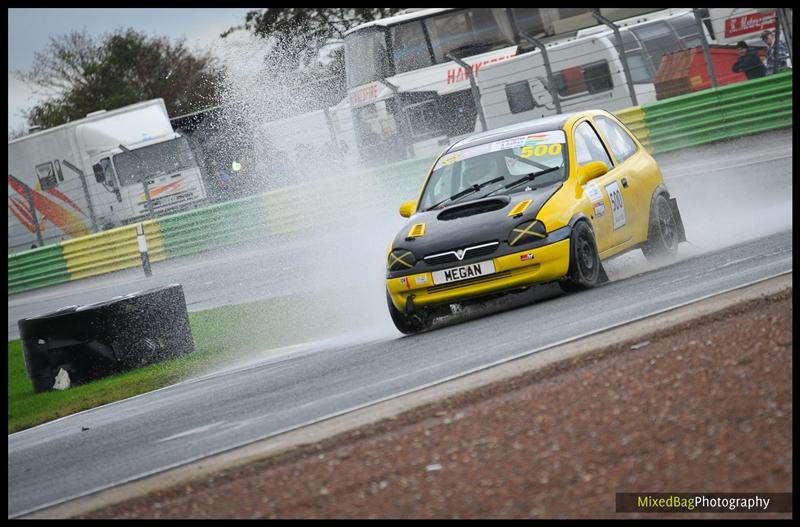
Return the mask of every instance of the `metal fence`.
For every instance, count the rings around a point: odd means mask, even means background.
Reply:
[[[529,35],[511,57],[492,63],[475,65],[469,58],[455,57],[472,67],[455,66],[445,74],[454,80],[446,90],[441,90],[441,80],[415,85],[413,92],[396,89],[387,98],[359,107],[344,103],[297,116],[263,123],[246,112],[224,114],[220,107],[172,121],[175,128],[190,138],[212,203],[230,203],[230,207],[204,208],[158,220],[167,247],[174,246],[173,255],[186,252],[177,247],[193,245],[190,235],[209,248],[229,235],[226,231],[207,231],[204,226],[212,223],[245,224],[228,215],[233,210],[253,219],[259,215],[241,209],[249,196],[267,193],[272,196],[263,210],[273,223],[285,206],[276,196],[292,194],[287,189],[298,185],[347,178],[349,174],[387,174],[386,183],[394,180],[385,167],[415,159],[423,165],[453,140],[485,127],[493,128],[542,116],[599,107],[615,112],[648,148],[661,151],[712,138],[720,138],[791,124],[791,101],[787,115],[786,89],[791,98],[791,77],[780,83],[763,82],[763,91],[752,91],[746,73],[732,69],[740,53],[734,42],[747,41],[763,59],[767,50],[760,37],[764,28],[775,30],[780,40],[791,44],[791,9],[779,8],[772,13],[750,9],[717,10],[675,9],[667,16],[637,25],[619,26],[598,16],[598,25],[565,38],[551,37],[543,41]],[[46,246],[118,227],[123,220],[114,217],[113,205],[95,206],[107,197],[104,190],[89,192],[83,176],[66,165],[60,167],[59,185],[53,190],[24,189],[10,191],[16,184],[9,175],[8,252],[29,250],[32,233],[38,238],[33,244]],[[686,104],[702,100],[703,125],[695,129],[680,124],[701,122],[687,117],[699,107]],[[45,208],[54,201],[64,213],[43,215],[35,200]],[[751,104],[765,105],[761,116],[747,114]],[[80,206],[68,196],[83,196],[88,206]],[[256,221],[249,224],[254,236],[262,226]],[[32,256],[13,261],[37,262],[35,251]],[[365,166],[384,167],[365,172],[357,170]],[[715,92],[715,99],[700,95]],[[723,115],[721,106],[732,109]],[[230,135],[234,129],[247,132]]]
[[[70,238],[83,236],[99,230],[104,225],[98,224],[92,204],[92,199],[98,199],[89,193],[83,180],[84,176],[69,169],[66,164],[59,163],[55,176],[58,181],[58,186],[45,190],[32,188],[12,174],[8,175],[8,242],[9,252],[50,245]],[[77,196],[84,197],[90,205],[81,207]]]
[[[474,57],[448,55],[454,62],[448,70],[426,76],[425,72],[410,72],[377,81],[381,86],[367,85],[367,97],[357,90],[337,106],[263,124],[255,134],[259,140],[275,147],[250,164],[259,174],[270,173],[273,180],[285,184],[351,170],[356,166],[373,166],[435,155],[452,141],[471,133],[545,116],[598,107],[613,111],[650,104],[673,97],[749,80],[746,71],[733,71],[740,52],[735,43],[745,40],[761,60],[766,61],[767,47],[760,37],[764,29],[776,30],[791,54],[791,27],[791,9],[717,8],[682,8],[646,14],[624,22],[608,20],[598,11],[593,15],[596,25],[566,34],[544,36],[521,34],[519,45],[500,60],[477,62]],[[325,166],[308,167],[308,157],[325,157]],[[266,190],[255,183],[248,188]]]
[[[403,92],[400,80],[381,81],[391,89],[392,95],[374,104],[385,104],[388,115],[381,127],[398,130],[392,141],[379,141],[380,134],[373,130],[368,134],[357,128],[354,134],[362,139],[361,149],[368,162],[382,162],[382,154],[369,156],[370,150],[404,152],[409,157],[432,154],[451,141],[471,132],[495,128],[549,115],[600,107],[612,111],[649,104],[701,90],[743,82],[763,72],[743,70],[736,65],[742,52],[735,44],[744,40],[761,61],[767,62],[767,44],[760,38],[764,28],[777,32],[780,41],[791,43],[791,34],[780,36],[782,26],[791,27],[791,9],[772,10],[696,8],[670,10],[666,12],[640,16],[635,22],[619,25],[596,14],[597,25],[567,36],[535,37],[524,35],[517,51],[509,56],[480,63],[468,57],[452,57],[459,64],[447,72],[449,86],[442,88],[442,78],[430,78],[428,82],[414,82],[413,93]],[[366,134],[379,146],[362,144]],[[364,119],[354,118],[356,128],[365,127]],[[791,66],[791,46],[787,46],[789,57],[787,66]],[[785,65],[767,73],[778,73]],[[350,111],[365,113],[363,107]],[[453,115],[462,116],[453,124]]]
[[[144,225],[152,261],[184,256],[236,244],[246,244],[324,225],[333,225],[352,217],[382,211],[417,194],[423,177],[434,160],[432,156],[349,173],[277,189],[257,195],[165,217]],[[656,153],[792,125],[792,73],[786,72],[771,76],[680,96],[663,101],[617,111],[616,115],[632,129],[640,139]],[[8,256],[8,292],[13,293],[141,265],[137,245],[134,225]],[[357,192],[358,207],[342,206],[353,201],[354,188]]]
[[[33,176],[24,181],[20,174],[13,174],[9,167],[8,184],[8,253],[13,253],[42,247],[79,238],[143,220],[156,218],[179,211],[208,205],[208,200],[202,198],[175,204],[166,202],[171,198],[163,194],[159,195],[160,189],[150,187],[147,182],[149,178],[139,177],[140,182],[124,188],[97,183],[93,173],[87,174],[67,159],[56,159],[29,168]],[[130,192],[145,204],[144,212],[131,213],[131,202],[124,192]],[[45,176],[39,171],[43,165],[50,173]],[[169,180],[173,187],[183,183],[178,180]]]

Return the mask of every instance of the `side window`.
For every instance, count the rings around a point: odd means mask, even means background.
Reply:
[[[38,179],[42,190],[45,190],[50,188],[54,188],[58,186],[58,181],[56,177],[56,173],[52,162],[49,162],[40,164],[35,167]]]
[[[439,128],[439,115],[438,108],[434,100],[427,100],[405,106],[405,111],[409,118],[409,122],[411,126],[411,134],[413,138],[425,138],[437,135]]]
[[[637,151],[637,146],[631,137],[614,121],[606,117],[598,116],[594,120],[603,135],[611,146],[612,151],[613,151],[618,162],[622,162]]]
[[[564,97],[588,91],[585,80],[582,66],[576,66],[564,69],[554,75],[554,81],[559,96]]]
[[[431,56],[429,52],[421,21],[410,22],[392,27],[391,31],[392,35],[395,70],[397,74],[432,65]]]
[[[532,110],[536,105],[532,95],[529,83],[526,79],[515,83],[507,84],[505,88],[507,99],[509,104],[510,112],[514,114]]]
[[[110,158],[101,158],[99,162],[103,172],[106,184],[113,186],[115,181],[112,167]]]
[[[513,45],[514,41],[507,15],[503,9],[480,8],[467,8],[425,19],[424,23],[430,37],[431,43],[437,63],[448,62],[446,56],[449,51],[457,56],[469,56]]]
[[[610,169],[614,166],[600,139],[597,134],[588,122],[584,121],[577,126],[574,134],[577,162],[583,164],[594,161],[603,161]]]
[[[613,86],[610,69],[607,61],[604,60],[590,64],[583,65],[584,75],[589,93],[594,93],[611,90]]]
[[[611,90],[613,86],[610,69],[607,61],[603,60],[579,66],[576,66],[564,69],[554,74],[554,81],[559,95],[563,97],[583,93],[589,93],[591,94]]]
[[[471,42],[471,33],[467,13],[463,11],[455,11],[455,12],[425,20],[437,63],[447,62],[445,55],[449,52],[459,50],[467,47]]]
[[[634,84],[645,84],[653,82],[654,76],[651,72],[647,62],[640,51],[636,51],[634,52],[626,52],[626,56],[632,80]]]
[[[658,21],[647,24],[631,29],[642,42],[649,57],[654,70],[657,74],[663,55],[666,53],[683,49],[682,45],[677,36],[672,30],[668,24],[662,21]]]
[[[701,45],[702,43],[697,27],[695,19],[692,14],[686,14],[688,15],[679,16],[669,20],[669,23],[678,35],[686,48],[692,48]]]
[[[647,58],[643,56],[643,49],[636,36],[632,33],[630,29],[624,28],[620,32],[622,37],[624,53],[627,59],[632,79],[635,84],[652,83],[655,73]],[[615,35],[609,37],[616,47],[619,45]]]

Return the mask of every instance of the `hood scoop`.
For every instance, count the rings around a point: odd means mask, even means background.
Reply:
[[[481,214],[494,211],[499,210],[507,206],[510,200],[509,196],[500,196],[482,200],[478,200],[450,207],[447,208],[437,215],[437,219],[444,221]]]

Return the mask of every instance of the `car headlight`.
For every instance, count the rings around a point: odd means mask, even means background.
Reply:
[[[541,221],[535,220],[530,220],[519,224],[509,233],[508,242],[509,246],[515,246],[533,242],[546,238],[547,234],[545,226]]]
[[[413,268],[416,262],[416,259],[414,255],[411,251],[403,249],[396,249],[389,253],[387,264],[387,269],[390,271],[400,271]]]

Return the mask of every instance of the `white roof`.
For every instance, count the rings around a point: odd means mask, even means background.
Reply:
[[[691,8],[677,8],[675,9],[667,9],[635,16],[625,19],[615,21],[614,24],[620,28],[624,28],[632,25],[636,26],[648,22],[678,15],[692,14]],[[598,25],[578,30],[576,34],[577,37],[592,36],[614,31],[606,25],[598,23]]]
[[[132,104],[124,107],[98,113],[85,117],[64,123],[64,124],[42,130],[8,141],[9,144],[19,142],[26,141],[33,137],[43,136],[55,131],[59,131],[86,123],[105,120],[109,118],[144,108],[155,106],[163,110],[163,114],[167,116],[165,104],[162,98],[158,98]]]
[[[99,119],[80,123],[77,127],[77,135],[81,137],[86,151],[91,155],[109,150],[116,149],[119,144],[130,146],[170,136],[174,133],[165,110],[161,105],[149,105],[136,108],[129,111],[115,114],[105,113],[98,116],[113,114],[113,118]]]
[[[454,8],[428,8],[399,14],[393,16],[364,23],[349,30],[345,34],[345,36],[355,31],[374,26],[381,26],[383,27],[400,23],[406,21],[424,17],[446,11],[456,9]]]

